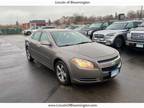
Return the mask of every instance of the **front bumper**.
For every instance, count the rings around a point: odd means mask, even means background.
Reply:
[[[97,38],[93,39],[93,40],[99,43],[101,43],[107,45],[113,45],[113,39],[108,39],[100,38]]]
[[[107,63],[103,63],[99,64],[99,67],[101,67],[97,70],[88,70],[80,69],[74,65],[72,63],[71,65],[71,69],[73,70],[71,70],[73,74],[72,73],[72,77],[71,79],[73,83],[95,83],[107,81],[113,78],[119,74],[121,69],[121,65],[122,65],[120,58],[118,58],[114,61],[118,61],[119,59],[119,62],[114,65],[110,65],[112,64],[111,62]]]
[[[133,48],[144,49],[144,42],[140,42],[127,40],[126,43],[126,45]]]

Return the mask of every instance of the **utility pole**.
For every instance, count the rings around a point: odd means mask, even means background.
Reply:
[[[141,7],[140,15],[140,19],[142,19],[143,15],[143,4]]]

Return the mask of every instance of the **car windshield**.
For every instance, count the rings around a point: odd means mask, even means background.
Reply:
[[[74,29],[75,30],[80,30],[84,28],[86,26],[83,25],[81,26],[80,26]]]
[[[125,29],[125,28],[127,24],[126,22],[116,22],[118,23],[114,23],[107,27],[106,29],[109,30],[121,30]]]
[[[54,31],[52,32],[51,33],[53,38],[57,45],[61,47],[64,46],[69,46],[79,44],[89,43],[92,42],[90,39],[80,33],[72,31]]]
[[[69,26],[65,29],[75,29],[79,27],[78,25],[72,25],[70,26]]]
[[[92,24],[88,27],[91,28],[100,28],[102,24],[103,23],[95,23],[93,24]]]

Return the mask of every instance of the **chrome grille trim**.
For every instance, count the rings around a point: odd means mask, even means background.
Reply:
[[[94,38],[104,38],[104,35],[102,34],[94,34]]]
[[[134,40],[144,40],[144,33],[131,33],[131,39]]]
[[[99,63],[108,62],[113,60],[117,58],[119,56],[115,56],[115,57],[104,60],[101,60],[97,62]]]
[[[99,63],[99,67],[102,69],[103,68],[107,68],[118,64],[118,66],[121,62],[121,60],[120,56],[117,56],[117,57],[111,60],[107,60],[109,61],[105,60],[105,62],[100,62],[102,63],[97,62]]]

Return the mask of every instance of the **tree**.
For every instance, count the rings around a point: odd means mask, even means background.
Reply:
[[[50,19],[48,21],[48,25],[51,25],[52,23]]]
[[[130,19],[138,18],[138,16],[136,12],[134,11],[129,11],[127,14],[127,18]]]
[[[59,20],[57,20],[53,22],[55,23],[53,24],[60,25],[61,24]]]

